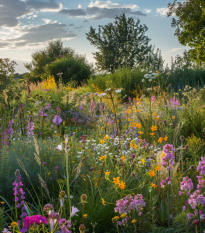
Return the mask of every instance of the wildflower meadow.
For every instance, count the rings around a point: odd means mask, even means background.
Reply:
[[[172,88],[169,84],[174,76],[170,73],[162,73],[158,71],[135,71],[129,71],[132,76],[125,78],[123,71],[108,75],[90,78],[87,83],[75,89],[72,82],[65,84],[61,78],[62,73],[58,74],[59,82],[53,76],[49,76],[40,83],[30,84],[29,89],[22,88],[21,93],[10,100],[4,92],[5,103],[0,105],[0,230],[4,233],[32,233],[36,232],[41,233],[55,232],[64,233],[88,232],[93,233],[136,233],[205,232],[205,86],[203,82],[204,78],[198,83],[194,81],[190,84],[187,76],[179,86],[173,87],[176,82],[172,82]],[[119,74],[121,78],[117,81],[114,80]]]

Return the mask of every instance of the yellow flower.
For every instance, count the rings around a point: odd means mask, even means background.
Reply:
[[[107,135],[103,138],[108,139],[109,139],[109,136]]]
[[[122,218],[126,217],[126,214],[125,213],[120,216]]]
[[[18,227],[18,223],[16,222],[12,222],[11,225],[13,227]]]
[[[119,219],[119,216],[116,216],[112,219]]]
[[[138,147],[138,145],[134,145],[134,148],[137,149]]]
[[[144,157],[141,162],[142,162],[143,166],[145,162]]]
[[[83,218],[87,218],[87,216],[89,215],[85,214],[84,213]]]
[[[162,156],[160,157],[165,157],[165,153],[163,152],[162,151]]]
[[[137,221],[138,220],[134,219],[130,222],[132,223],[136,223]]]
[[[102,200],[102,204],[105,205],[105,201],[106,202],[103,198],[101,198]]]
[[[148,133],[152,136],[156,133]]]
[[[137,124],[136,125],[136,126],[139,130],[141,127],[141,123]]]
[[[144,132],[138,131],[138,132],[141,136],[143,133]]]
[[[105,142],[104,139],[102,140],[100,140],[100,144],[103,144],[103,146]]]

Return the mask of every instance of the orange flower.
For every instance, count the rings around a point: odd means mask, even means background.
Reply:
[[[152,126],[151,129],[153,131],[157,130],[157,127],[156,126]]]
[[[138,145],[135,144],[134,147],[136,150],[138,147]]]
[[[165,141],[167,141],[168,138],[167,135],[165,135],[164,140]]]
[[[126,186],[124,182],[122,180],[121,183],[120,181],[118,185],[120,189],[125,189]]]
[[[158,165],[155,169],[156,171],[160,171],[160,167]]]
[[[136,113],[140,112],[138,111],[140,110],[136,109]]]
[[[141,127],[141,123],[137,124],[136,124],[135,128],[136,126],[139,130]]]
[[[148,133],[152,136],[156,133]]]
[[[162,143],[163,139],[161,136],[158,141],[158,142]]]
[[[100,161],[106,158],[106,156],[101,156],[103,157],[99,157],[99,159]]]
[[[154,171],[150,171],[150,176],[152,177],[156,175]]]
[[[158,186],[153,183],[151,183],[152,187],[155,188]]]
[[[175,118],[175,116],[173,116],[172,119],[173,121]]]
[[[121,158],[123,162],[125,159],[125,157],[123,156]]]
[[[105,175],[110,175],[110,171],[107,171],[103,173],[107,174]]]
[[[106,202],[103,198],[101,198],[102,200],[102,204],[105,205],[105,201]]]
[[[113,183],[114,183],[116,184],[114,185],[119,184],[120,180],[119,181],[120,178],[118,176],[117,178],[113,178]]]
[[[143,133],[144,132],[138,131],[138,132],[141,136]]]
[[[134,146],[131,142],[130,144],[130,148],[133,148]]]

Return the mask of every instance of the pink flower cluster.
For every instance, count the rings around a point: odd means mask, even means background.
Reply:
[[[188,220],[194,218],[193,223],[196,225],[201,221],[205,219],[205,215],[202,210],[204,208],[205,204],[205,200],[204,193],[202,190],[203,186],[204,188],[205,181],[202,176],[197,176],[198,181],[197,190],[195,190],[193,194],[190,195],[188,201],[185,202],[185,206],[183,206],[183,210],[184,212],[187,208],[188,203],[190,206],[194,211],[193,213],[187,213]],[[188,177],[184,177],[182,182],[181,183],[181,190],[184,190],[188,192],[187,194],[189,194],[188,190],[189,192],[192,188],[193,190],[193,184],[190,178],[189,180]],[[196,170],[200,171],[200,175],[205,175],[205,160],[202,156],[198,166]]]
[[[166,144],[163,149],[163,155],[165,156],[162,156],[161,161],[161,165],[167,168],[167,170],[170,170],[170,167],[174,165],[175,163],[175,158],[173,154],[174,151],[175,153],[175,148],[174,150],[173,145],[169,144]]]
[[[65,219],[60,219],[59,222],[59,228],[60,228],[62,233],[73,233],[67,228],[71,228],[71,222],[69,219],[68,221]],[[67,227],[66,225],[67,223]]]
[[[187,195],[189,195],[191,190],[194,188],[193,182],[192,181],[190,177],[190,179],[187,177],[183,177],[183,181],[181,182],[180,183],[180,188],[182,191],[186,191],[187,193]],[[179,190],[179,195],[181,195],[184,193],[180,191]]]
[[[45,216],[43,217],[40,215],[35,215],[31,216],[26,216],[24,220],[23,227],[21,230],[22,233],[26,232],[29,228],[33,226],[37,226],[43,224],[48,224],[48,222]]]
[[[198,167],[197,166],[197,171],[200,171],[200,175],[205,175],[205,158],[201,157],[201,160],[203,161],[200,161]]]
[[[174,97],[173,99],[170,99],[170,101],[172,105],[173,106],[180,105],[180,104],[179,100]]]
[[[203,195],[202,193],[201,195],[201,190],[197,190],[191,195],[190,196],[188,200],[188,202],[192,208],[192,209],[196,209],[197,206],[201,205],[205,206],[205,199]]]
[[[43,209],[43,211],[47,211],[49,215],[50,214],[51,214],[53,210],[53,205],[51,204],[46,204]]]
[[[115,209],[114,207],[115,212],[119,212],[120,214],[129,213],[131,210],[135,209],[139,212],[138,215],[141,216],[141,208],[146,206],[146,202],[144,202],[143,197],[141,194],[138,194],[134,196],[134,198],[129,194],[123,199],[117,201],[116,205]]]

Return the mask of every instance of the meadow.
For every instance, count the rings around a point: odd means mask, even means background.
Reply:
[[[61,80],[57,83],[52,75],[40,83],[30,85],[30,94],[24,87],[20,96],[16,95],[11,101],[5,94],[5,103],[0,105],[0,230],[5,233],[24,232],[51,232],[73,233],[77,232],[116,233],[124,232],[129,233],[205,232],[205,100],[204,69],[180,71],[173,74],[137,69],[132,71],[126,68],[112,74],[100,75],[90,78],[87,83],[78,88],[73,82],[63,84]]]

